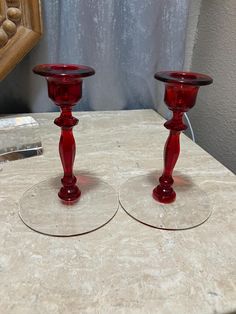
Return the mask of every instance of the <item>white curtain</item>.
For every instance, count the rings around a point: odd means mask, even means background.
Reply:
[[[95,68],[96,76],[85,79],[84,86],[83,99],[75,109],[84,110],[108,110],[158,107],[158,103],[162,102],[162,90],[159,84],[153,78],[154,73],[159,70],[179,70],[183,68],[185,59],[186,37],[188,19],[191,0],[43,0],[42,4],[44,25],[44,34],[39,44],[31,52],[1,84],[0,91],[4,105],[18,101],[18,108],[21,112],[20,106],[26,105],[34,112],[51,111],[57,108],[48,100],[45,80],[32,74],[31,70],[34,65],[41,63],[73,63],[89,65]]]

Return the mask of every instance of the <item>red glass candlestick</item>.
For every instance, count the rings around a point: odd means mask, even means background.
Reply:
[[[172,186],[174,182],[172,175],[174,168],[179,156],[180,148],[179,138],[181,131],[186,130],[187,128],[183,121],[183,114],[193,107],[196,101],[198,91],[200,86],[211,84],[213,80],[209,76],[197,73],[187,72],[159,72],[155,74],[155,79],[165,82],[165,93],[164,100],[169,109],[173,112],[173,116],[171,120],[167,121],[164,126],[171,131],[165,145],[164,158],[164,170],[162,175],[159,179],[159,185],[153,189],[153,195],[154,199],[162,203],[170,203],[175,201],[176,194]]]
[[[62,186],[58,194],[58,196],[65,201],[75,201],[80,197],[81,192],[76,184],[77,180],[73,173],[73,167],[76,150],[76,146],[72,129],[78,123],[78,119],[72,116],[72,107],[82,98],[82,79],[95,74],[95,71],[90,67],[78,65],[43,64],[33,68],[34,73],[41,75],[46,77],[48,84],[48,94],[51,100],[58,106],[60,106],[61,112],[60,117],[56,118],[54,122],[57,126],[61,127],[61,135],[59,145],[59,152],[64,171],[64,175],[61,180]]]
[[[180,145],[179,141],[180,133],[187,128],[183,121],[183,114],[193,107],[196,101],[197,94],[200,86],[212,83],[212,79],[208,76],[196,73],[176,72],[160,72],[155,75],[155,78],[165,82],[165,102],[170,110],[173,112],[173,118],[165,123],[165,127],[171,131],[166,142],[164,154],[164,170],[162,175],[159,179],[159,185],[155,187],[152,194],[150,192],[156,184],[156,173],[149,173],[128,179],[120,188],[120,202],[125,211],[132,217],[146,225],[156,228],[171,230],[181,230],[195,227],[206,221],[210,216],[212,211],[212,207],[208,196],[205,192],[205,177],[200,177],[193,174],[189,180],[187,176],[176,177],[175,180],[174,190],[172,186],[174,182],[172,174],[180,152]],[[162,159],[156,162],[161,163]]]
[[[75,176],[73,172],[73,167],[76,149],[73,133],[73,127],[78,123],[78,119],[72,116],[72,108],[76,102],[78,102],[82,96],[82,86],[83,78],[93,75],[96,72],[91,68],[86,66],[61,64],[44,64],[37,66],[33,69],[34,73],[44,76],[47,79],[49,96],[56,105],[60,107],[61,113],[59,117],[55,119],[54,123],[61,128],[61,135],[59,145],[59,151],[64,173],[60,183],[60,177],[52,178],[39,182],[33,186],[23,194],[20,200],[20,209],[19,214],[21,219],[27,226],[36,231],[45,234],[55,236],[72,236],[87,233],[95,230],[101,227],[110,221],[114,216],[118,208],[118,199],[116,191],[108,184],[100,178],[83,174]],[[45,135],[45,146],[48,145],[47,140],[55,138],[57,134]],[[79,188],[76,184],[78,178]],[[46,157],[50,163],[50,157]],[[75,201],[79,199],[79,203]]]

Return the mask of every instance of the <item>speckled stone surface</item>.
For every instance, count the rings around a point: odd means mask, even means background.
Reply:
[[[228,313],[236,311],[236,180],[233,174],[185,136],[181,140],[181,155],[176,168],[177,175],[191,177],[195,175],[204,176],[208,183],[206,189],[214,210],[209,220],[197,228],[178,232],[160,230],[148,227],[132,219],[120,208],[111,222],[95,232],[72,238],[55,238],[39,234],[26,227],[19,218],[17,202],[23,193],[34,184],[54,176],[60,175],[61,169],[57,146],[60,132],[59,128],[53,125],[53,119],[58,114],[33,114],[40,124],[44,151],[42,156],[11,162],[4,164],[0,177],[0,314],[36,314],[47,313],[51,314],[104,313],[162,313],[166,314],[179,313],[203,314]],[[116,188],[130,177],[162,169],[162,151],[167,135],[162,118],[152,110],[136,111],[99,112],[77,113],[81,123],[74,129],[77,145],[76,172],[99,176]]]

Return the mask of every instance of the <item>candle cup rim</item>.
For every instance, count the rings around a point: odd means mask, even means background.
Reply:
[[[59,64],[40,64],[35,66],[32,71],[36,74],[46,77],[54,77],[58,78],[62,77],[81,78],[87,77],[95,74],[95,70],[91,67],[83,65],[57,63]]]
[[[167,83],[179,84],[183,85],[202,86],[212,84],[213,80],[210,76],[203,74],[195,72],[179,71],[163,71],[155,73],[154,77],[158,80]]]

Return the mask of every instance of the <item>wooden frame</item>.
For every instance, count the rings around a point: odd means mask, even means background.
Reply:
[[[42,33],[41,4],[40,0],[0,0],[0,80],[2,80],[22,59],[35,45],[41,37]]]

